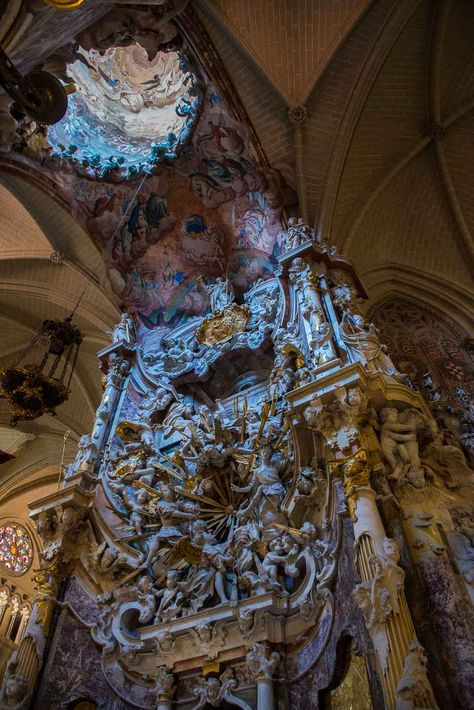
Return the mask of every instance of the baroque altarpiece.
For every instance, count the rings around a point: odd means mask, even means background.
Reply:
[[[31,504],[31,514],[43,543],[40,569],[35,572],[37,595],[24,637],[9,664],[1,693],[0,708],[72,708],[81,703],[115,710],[228,707],[262,710],[334,707],[399,709],[474,706],[473,546],[473,478],[468,449],[462,450],[452,411],[434,416],[429,404],[394,365],[373,324],[364,315],[365,290],[351,264],[301,219],[291,218],[282,232],[275,184],[250,162],[235,114],[225,113],[219,93],[183,55],[183,43],[173,58],[173,34],[161,59],[176,106],[172,130],[162,143],[135,142],[133,155],[145,150],[148,163],[133,161],[129,153],[101,158],[102,131],[91,143],[64,145],[93,120],[81,105],[70,107],[69,123],[48,133],[49,147],[44,153],[38,130],[18,126],[20,142],[34,137],[39,152],[18,157],[52,183],[104,249],[115,286],[127,308],[113,332],[110,346],[98,353],[105,387],[91,432],[80,439],[76,461],[67,466],[58,492]],[[206,218],[194,213],[183,219],[181,250],[193,249],[193,276],[180,274],[189,317],[174,320],[170,305],[158,339],[149,336],[161,315],[144,308],[155,287],[138,261],[174,233],[178,212],[171,200],[190,183],[191,208],[204,204]],[[247,221],[242,240],[266,233],[257,219],[264,213],[268,245],[260,244],[254,252],[271,254],[273,271],[243,273],[251,258],[231,273],[225,269],[224,246],[208,224],[220,208],[225,223],[229,203],[237,216],[242,202]],[[125,68],[129,86],[144,58],[106,51],[117,31],[83,37],[81,55],[70,72],[97,101],[98,75]],[[142,107],[131,90],[117,97],[110,79],[103,88],[114,111],[139,116]],[[139,196],[127,218],[114,219],[128,182],[146,179],[148,198]],[[149,113],[167,101],[151,71],[139,84]],[[135,313],[147,311],[147,335]],[[95,72],[93,88],[86,71]]]
[[[68,466],[61,491],[32,505],[32,515],[44,542],[42,568],[37,572],[38,596],[25,638],[10,666],[6,683],[29,690],[39,671],[52,620],[56,627],[39,688],[39,703],[52,708],[57,697],[66,697],[72,674],[82,675],[75,695],[104,702],[115,695],[120,707],[169,708],[239,707],[243,708],[318,707],[333,688],[337,655],[345,644],[349,665],[359,656],[365,659],[357,692],[366,694],[364,707],[434,708],[453,682],[460,697],[469,698],[469,617],[472,600],[472,567],[462,540],[471,516],[472,473],[460,448],[448,441],[421,396],[406,385],[359,306],[365,294],[351,264],[295,219],[285,233],[285,246],[275,278],[258,281],[237,304],[231,283],[222,279],[206,284],[212,313],[175,329],[160,353],[151,355],[137,342],[134,321],[125,313],[114,331],[112,344],[99,354],[106,384],[92,432],[82,437],[76,462]],[[451,679],[429,672],[453,659],[457,662]],[[425,596],[437,622],[428,624],[420,597]],[[100,664],[94,662],[93,644],[100,649]]]

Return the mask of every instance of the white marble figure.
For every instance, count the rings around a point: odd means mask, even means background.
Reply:
[[[133,568],[136,562],[135,558],[125,552],[120,550],[106,541],[104,541],[93,549],[89,554],[89,561],[90,567],[102,577],[108,578],[112,578],[119,574],[124,570]]]
[[[356,360],[360,360],[365,363],[369,371],[382,373],[403,380],[403,376],[399,373],[388,354],[386,346],[380,343],[377,330],[374,324],[368,323],[362,314],[354,307],[351,289],[345,283],[331,289],[334,298],[334,302],[341,312],[341,319],[339,325],[339,330],[341,338],[348,350]]]
[[[385,407],[380,412],[380,417],[382,422],[380,434],[380,443],[382,451],[391,468],[390,477],[399,482],[403,481],[406,477],[415,487],[419,487],[417,483],[418,479],[416,474],[420,471],[421,467],[417,437],[417,430],[418,424],[416,418],[407,418],[406,422],[401,422],[398,410],[392,407]]]
[[[138,491],[135,497],[128,492],[121,483],[110,481],[109,485],[111,489],[117,492],[124,506],[129,512],[129,520],[137,535],[140,536],[144,533],[143,527],[146,516],[150,514],[142,507],[150,501],[150,495],[146,490],[142,489]]]
[[[164,587],[156,593],[156,597],[160,600],[154,619],[155,623],[164,623],[173,619],[184,605],[185,596],[179,587],[179,582],[180,574],[178,570],[173,569],[168,571]]]
[[[31,692],[29,688],[28,681],[26,677],[20,674],[14,674],[8,666],[4,679],[1,691],[0,700],[0,710],[26,710],[30,703],[31,699]]]
[[[396,697],[395,710],[413,710],[423,708],[430,708],[430,710],[438,710],[438,706],[434,700],[433,693],[427,674],[427,670],[428,662],[423,647],[415,640],[409,644],[409,651],[404,663],[403,674],[398,683],[396,690]]]
[[[127,343],[132,344],[136,342],[136,336],[134,322],[130,315],[126,313],[122,313],[120,321],[115,327],[111,334],[112,343],[124,342]]]
[[[177,432],[183,436],[190,438],[191,434],[189,427],[193,420],[194,410],[194,404],[187,402],[186,403],[181,395],[177,402],[173,403],[162,423],[163,436],[164,440],[170,438],[174,432]]]
[[[66,471],[66,478],[69,478],[78,473],[85,471],[92,473],[97,460],[98,450],[96,445],[89,434],[83,434],[78,443],[78,448],[75,461],[67,466]]]
[[[154,413],[165,410],[171,403],[174,397],[172,391],[164,387],[160,386],[154,392],[150,390],[140,402],[140,407],[146,420],[149,421]]]
[[[365,617],[366,625],[369,630],[375,630],[387,621],[391,614],[399,612],[399,598],[403,587],[404,571],[398,564],[400,552],[396,541],[389,538],[384,538],[381,543],[377,552],[370,558],[375,569],[375,573],[372,579],[363,582],[356,586],[353,594]]]
[[[273,447],[266,445],[261,448],[258,462],[253,472],[252,478],[246,486],[240,487],[233,485],[233,489],[237,492],[251,492],[250,501],[242,506],[237,513],[237,518],[242,521],[254,517],[261,529],[263,539],[269,541],[280,535],[280,529],[275,527],[275,523],[288,524],[286,515],[281,509],[281,504],[286,493],[285,488],[280,478],[281,473],[285,471],[288,464],[286,460],[278,462],[272,461],[273,455]]]
[[[233,302],[235,297],[233,286],[227,278],[218,277],[214,283],[209,284],[205,284],[202,278],[197,279],[199,290],[208,296],[212,313],[218,313]]]
[[[225,604],[228,600],[225,590],[224,580],[227,566],[233,564],[233,558],[227,551],[228,543],[219,543],[213,533],[208,530],[207,525],[204,520],[196,520],[192,526],[192,544],[201,550],[200,562],[191,571],[187,581],[179,586],[186,592],[192,592],[190,604],[193,613],[197,612],[207,600],[213,598],[216,593],[220,602]]]
[[[148,538],[146,543],[147,549],[147,556],[141,567],[147,567],[153,563],[157,556],[158,552],[163,544],[175,542],[185,535],[179,526],[184,521],[193,521],[197,516],[197,511],[193,509],[193,505],[189,503],[184,503],[177,499],[174,489],[170,484],[163,482],[160,488],[161,497],[154,503],[154,507],[161,524],[160,530]]]
[[[238,685],[231,668],[227,668],[218,678],[213,676],[198,679],[198,686],[194,688],[193,693],[198,699],[197,704],[193,705],[191,710],[200,710],[208,706],[217,707],[223,707],[224,702],[226,707],[231,706],[235,706],[239,707],[243,710],[250,710],[250,706],[244,701],[232,694]]]
[[[280,655],[275,651],[271,651],[269,645],[266,643],[256,643],[247,654],[246,658],[249,669],[256,679],[269,680],[272,678],[280,662]]]
[[[157,601],[156,600],[158,593],[153,586],[153,579],[146,575],[140,578],[137,587],[137,599],[141,608],[139,615],[139,622],[143,624],[148,624],[154,617]]]
[[[445,441],[444,433],[437,428],[433,433],[433,438],[424,448],[421,456],[423,464],[428,466],[441,477],[448,488],[455,489],[462,485],[474,485],[474,472],[467,464],[464,454],[460,448]]]
[[[250,318],[246,329],[249,334],[249,342],[256,345],[268,334],[274,330],[279,304],[279,296],[278,287],[275,286],[271,289],[257,294],[254,289],[244,295],[244,300],[248,304],[250,311]]]
[[[312,229],[307,225],[305,223],[303,218],[290,217],[288,221],[288,228],[285,235],[285,250],[287,251],[299,247],[312,239]]]

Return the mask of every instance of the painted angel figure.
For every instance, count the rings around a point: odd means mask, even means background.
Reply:
[[[218,277],[214,283],[209,284],[205,284],[202,277],[197,278],[198,289],[207,295],[209,299],[212,313],[218,312],[222,310],[233,302],[235,297],[235,293],[232,285],[227,278]]]

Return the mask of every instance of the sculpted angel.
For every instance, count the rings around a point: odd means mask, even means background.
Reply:
[[[167,483],[162,483],[160,490],[161,496],[154,505],[156,513],[160,521],[161,525],[160,530],[147,539],[147,555],[145,560],[142,564],[143,567],[147,567],[153,563],[157,556],[160,547],[167,542],[172,543],[185,536],[179,525],[185,521],[191,521],[195,519],[198,513],[194,508],[193,504],[187,503],[176,499],[176,495],[172,486]]]
[[[213,313],[220,311],[233,302],[235,297],[235,293],[232,285],[229,280],[221,277],[218,277],[214,283],[209,284],[205,284],[201,276],[197,281],[199,290],[208,296],[212,312]]]
[[[122,500],[124,505],[130,513],[129,519],[131,524],[135,529],[137,535],[140,536],[143,534],[143,528],[144,520],[147,514],[143,507],[150,499],[150,494],[145,490],[140,490],[137,494],[135,498],[119,483],[110,482],[109,484],[112,489],[117,492]]]
[[[155,616],[155,623],[166,622],[174,618],[178,612],[182,607],[184,603],[185,597],[179,586],[179,578],[180,574],[178,570],[172,569],[167,574],[164,588],[156,592],[156,596],[160,601]]]
[[[100,574],[107,577],[115,577],[122,571],[126,569],[130,569],[134,567],[135,560],[132,556],[120,551],[114,546],[110,545],[107,541],[104,541],[89,553],[89,563],[92,568]]]
[[[215,535],[208,530],[206,523],[202,520],[196,520],[192,528],[192,545],[201,550],[200,560],[192,571],[186,582],[180,585],[181,589],[190,594],[192,612],[198,611],[204,604],[206,600],[211,599],[216,593],[221,603],[229,602],[226,594],[224,582],[227,565],[233,565],[233,558],[227,551],[228,543],[218,543]]]
[[[287,525],[288,521],[286,515],[281,509],[281,505],[286,494],[286,490],[280,477],[286,470],[289,463],[285,460],[281,461],[273,461],[273,447],[266,445],[261,448],[258,462],[255,468],[250,482],[245,486],[240,487],[235,485],[232,486],[234,491],[242,493],[251,493],[250,501],[236,512],[239,520],[245,520],[254,515],[258,525],[262,528],[262,536],[264,540],[270,540],[279,535],[279,529],[275,527],[275,523]]]

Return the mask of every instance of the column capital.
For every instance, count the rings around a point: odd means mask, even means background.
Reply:
[[[280,655],[277,651],[272,651],[270,645],[266,642],[261,643],[256,643],[249,651],[246,657],[247,663],[251,672],[255,676],[257,683],[262,682],[270,681],[278,667],[280,660]]]

